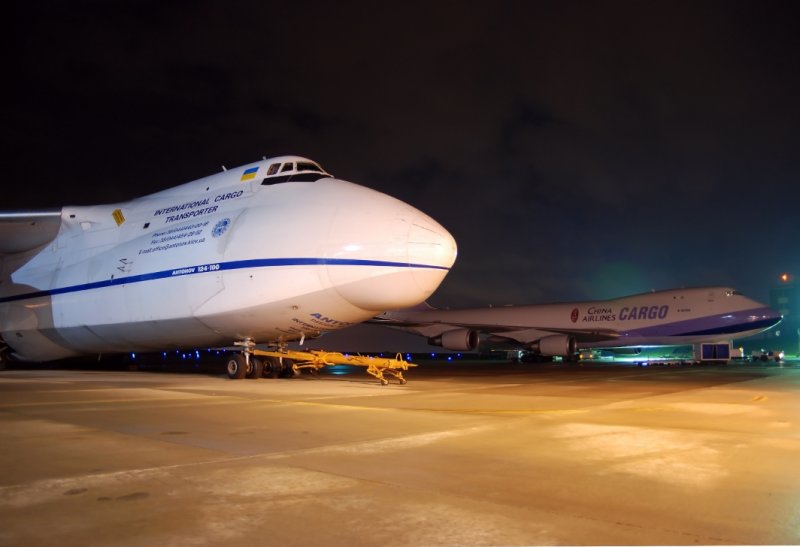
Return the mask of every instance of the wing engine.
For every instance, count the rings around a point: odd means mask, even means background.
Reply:
[[[428,339],[428,344],[442,347],[449,350],[460,351],[470,351],[477,348],[479,341],[479,335],[478,331],[467,329],[457,329],[445,332],[437,336]]]
[[[545,356],[569,356],[575,354],[577,350],[577,344],[574,336],[561,334],[547,336],[533,342],[529,346],[530,350]]]

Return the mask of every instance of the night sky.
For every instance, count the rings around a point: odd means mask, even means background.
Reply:
[[[66,1],[15,2],[12,50],[4,79],[14,92],[6,105],[1,135],[12,167],[3,184],[2,210],[120,202],[265,157],[290,153],[311,157],[336,176],[389,193],[432,215],[453,234],[459,245],[458,262],[430,302],[439,306],[500,305],[611,297],[678,286],[731,285],[764,302],[782,270],[800,274],[800,4],[793,2],[405,2]]]

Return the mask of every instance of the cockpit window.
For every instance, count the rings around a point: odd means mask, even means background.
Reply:
[[[297,171],[301,171],[312,172],[322,173],[323,171],[320,166],[310,162],[297,162]]]
[[[323,178],[327,178],[331,176],[318,164],[308,160],[295,162],[291,161],[280,163],[274,163],[269,165],[266,176],[261,183],[263,185],[271,185],[286,182],[314,182]]]
[[[728,297],[736,295],[737,296],[742,296],[744,295],[740,292],[736,290],[727,290],[726,292],[726,296],[728,296]]]

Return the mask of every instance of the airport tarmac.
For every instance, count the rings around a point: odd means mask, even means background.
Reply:
[[[233,381],[214,375],[116,371],[20,369],[0,372],[0,545],[314,545],[795,544],[800,543],[800,365],[772,365],[640,367],[599,364],[573,365],[474,364],[427,364],[408,373],[409,384],[382,386],[361,371],[289,379]]]

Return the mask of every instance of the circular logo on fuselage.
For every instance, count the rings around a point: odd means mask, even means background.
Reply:
[[[216,238],[222,236],[228,228],[230,224],[230,218],[224,218],[217,222],[212,231],[212,236]]]
[[[577,322],[579,316],[579,312],[578,308],[574,308],[571,313],[571,317],[570,317],[572,322],[575,323]]]

